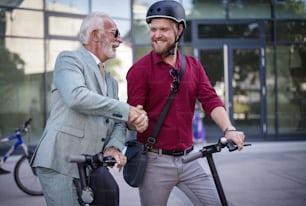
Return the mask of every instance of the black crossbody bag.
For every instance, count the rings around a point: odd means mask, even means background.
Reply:
[[[148,159],[147,153],[152,147],[156,141],[157,136],[160,130],[162,124],[166,116],[174,97],[178,90],[182,77],[183,77],[186,61],[185,57],[183,53],[181,53],[181,62],[180,69],[179,73],[173,81],[171,87],[171,92],[163,109],[155,126],[151,135],[147,140],[146,146],[140,142],[135,139],[126,142],[126,146],[127,148],[125,154],[127,158],[127,162],[123,169],[123,177],[127,184],[133,187],[139,187],[143,179]]]

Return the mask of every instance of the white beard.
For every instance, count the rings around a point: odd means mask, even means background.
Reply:
[[[102,50],[108,58],[115,58],[116,56],[116,49],[115,51],[116,45],[118,48],[119,44],[118,42],[108,43],[102,42],[102,46],[101,44]]]

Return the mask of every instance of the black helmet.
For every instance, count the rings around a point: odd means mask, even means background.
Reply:
[[[185,11],[183,7],[179,2],[172,0],[164,0],[156,2],[150,6],[147,12],[146,17],[146,22],[149,24],[153,18],[165,18],[170,19],[180,24],[182,23],[184,27],[185,30],[186,26],[186,22]]]

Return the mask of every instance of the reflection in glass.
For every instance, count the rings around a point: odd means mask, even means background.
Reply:
[[[278,67],[278,86],[277,90],[278,94],[278,107],[279,111],[278,115],[279,119],[279,132],[298,131],[304,131],[305,133],[306,127],[306,64],[306,47],[303,45],[293,45],[291,46],[278,46],[277,51],[279,56]]]
[[[2,5],[6,7],[16,7],[23,8],[38,9],[42,9],[43,7],[43,0],[38,0],[40,1],[34,0],[1,0],[0,3],[0,5]],[[7,10],[12,10],[10,9],[9,9]]]
[[[276,27],[277,25],[277,39],[278,41],[293,42],[306,42],[306,21],[278,21]]]
[[[230,38],[234,39],[249,38],[247,39],[255,38],[259,38],[260,34],[259,27],[258,23],[254,22],[255,23],[225,24],[199,24],[198,27],[198,38],[202,39],[211,38]]]
[[[265,34],[264,36],[266,41],[268,42],[272,42],[273,40],[273,22],[271,21],[266,21],[264,22],[265,28]]]
[[[17,123],[21,124],[28,118],[33,115],[33,121],[30,134],[25,141],[30,144],[36,144],[43,127],[43,111],[44,93],[42,89],[43,87],[43,79],[41,75],[43,71],[42,63],[44,59],[36,54],[43,54],[42,40],[14,39],[6,39],[6,43],[11,40],[15,42],[15,44],[6,44],[9,46],[4,46],[4,41],[0,41],[0,94],[1,98],[0,111],[0,131],[3,136],[11,134],[14,128],[18,127]],[[29,48],[29,42],[35,49],[25,50]],[[34,71],[40,71],[40,73],[30,73]]]
[[[76,38],[78,34],[80,27],[81,24],[83,19],[81,18],[62,17],[50,16],[48,20],[49,20],[49,25],[48,23],[49,29],[49,35],[54,35],[71,36]]]
[[[275,126],[276,122],[275,113],[275,97],[276,99],[275,90],[275,77],[274,66],[273,57],[274,53],[273,51],[273,47],[266,47],[265,53],[266,55],[266,73],[265,71],[266,79],[266,90],[267,96],[266,94],[267,100],[267,130],[268,134],[273,135],[276,131]]]
[[[237,1],[229,1],[229,17],[233,19],[235,18],[254,19],[267,18],[271,18],[271,0],[239,0]]]
[[[13,17],[11,12],[5,12],[5,19],[3,20],[5,23],[1,29],[0,27],[1,30],[4,29],[5,35],[12,36],[33,37],[43,38],[43,12],[32,11],[15,9]]]
[[[4,43],[5,41],[5,47],[8,52],[13,55],[13,57],[18,56],[21,60],[23,62],[22,67],[20,64],[16,64],[16,68],[19,70],[23,70],[24,75],[25,74],[36,73],[42,73],[44,70],[44,53],[43,49],[44,47],[43,43],[43,39],[34,39],[14,38],[5,38]]]
[[[199,50],[199,59],[203,66],[209,78],[212,85],[215,89],[217,93],[217,94],[222,100],[224,103],[225,95],[224,73],[224,63],[223,50],[219,49],[201,50],[203,49]],[[206,116],[205,114],[204,123],[208,136],[206,137],[212,136],[210,137],[215,137],[215,135],[211,135],[219,132],[219,129],[207,114]]]
[[[138,20],[134,20],[134,39],[136,44],[149,44],[150,46],[149,29],[147,24],[143,24],[143,21]]]
[[[222,100],[224,100],[224,72],[223,67],[224,69],[223,62],[223,50],[215,49],[217,50],[200,50],[200,60],[208,76],[213,87],[216,89],[217,93]]]
[[[46,9],[50,11],[63,12],[69,13],[84,14],[88,14],[89,12],[89,1],[87,0],[55,0],[57,1],[51,0],[45,0],[46,5]]]
[[[200,18],[205,19],[225,19],[226,15],[226,6],[225,1],[199,0],[193,0],[192,3],[190,10],[191,11],[187,13],[188,19],[196,19]]]
[[[282,1],[276,1],[276,10],[275,15],[276,13],[276,18],[286,18],[290,19],[297,18],[305,18],[306,12],[305,7],[306,9],[306,4],[305,0],[284,0]]]
[[[113,1],[109,0],[91,0],[92,4],[92,10],[95,11],[100,11],[105,12],[112,16],[113,18],[124,19],[129,19],[130,17],[130,0],[117,0]],[[83,1],[85,0],[80,0]]]
[[[245,128],[246,131],[251,132],[261,133],[261,96],[260,89],[261,85],[260,80],[260,72],[259,49],[234,49],[233,54],[233,65],[234,63],[232,84],[234,92],[233,100],[234,116],[235,124],[240,128]]]

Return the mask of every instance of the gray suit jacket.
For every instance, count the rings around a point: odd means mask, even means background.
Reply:
[[[78,178],[77,164],[66,162],[66,155],[95,154],[102,151],[103,147],[108,146],[114,146],[122,150],[126,139],[126,127],[124,122],[128,120],[129,108],[129,104],[118,101],[118,83],[108,72],[106,76],[108,95],[102,93],[102,80],[100,72],[96,63],[93,58],[84,47],[77,51],[65,51],[60,53],[56,61],[54,72],[52,91],[52,108],[43,134],[32,159],[32,167],[44,167],[53,169],[63,174]]]

